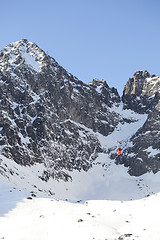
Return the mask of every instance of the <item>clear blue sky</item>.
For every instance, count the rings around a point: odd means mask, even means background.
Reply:
[[[51,56],[55,58],[61,66],[87,84],[95,77],[105,79],[110,87],[116,87],[121,95],[125,84],[129,78],[133,76],[134,72],[138,70],[147,70],[152,74],[160,75],[160,0],[26,0],[0,0],[0,50],[10,43],[25,38],[34,42]]]

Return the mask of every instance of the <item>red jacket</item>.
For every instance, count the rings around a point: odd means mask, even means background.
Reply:
[[[118,148],[117,150],[117,154],[120,155],[121,153],[121,148]]]

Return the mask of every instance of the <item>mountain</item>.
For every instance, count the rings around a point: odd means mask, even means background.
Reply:
[[[137,71],[136,73],[135,71],[133,78],[130,78],[124,88],[122,99],[124,104],[124,108],[130,109],[141,114],[144,113],[148,113],[152,111],[154,111],[155,108],[159,102],[160,98],[160,77],[153,75],[155,74],[150,75],[150,73],[146,71]]]
[[[75,169],[81,170],[82,169],[87,170],[96,156],[97,152],[102,152],[100,144],[93,134],[89,133],[76,124],[78,123],[106,135],[113,131],[118,121],[118,114],[109,112],[107,109],[115,103],[120,103],[120,98],[115,88],[110,89],[106,83],[99,81],[98,89],[103,91],[101,95],[96,89],[96,84],[98,84],[96,80],[89,86],[83,83],[63,69],[54,59],[49,57],[39,48],[34,44],[24,39],[11,44],[2,50],[0,54],[1,82],[1,91],[0,95],[1,103],[1,138],[2,154],[12,159],[19,164],[24,165],[29,165],[38,162],[48,164],[52,174],[56,178],[65,178],[69,177],[63,172],[63,168],[70,170]]]
[[[123,159],[120,157],[117,161],[118,163],[122,163],[126,166],[130,167],[129,171],[131,175],[141,175],[147,172],[152,171],[155,173],[160,170],[160,121],[160,77],[154,75],[150,75],[147,71],[139,71],[134,74],[133,78],[129,79],[127,83],[124,88],[122,99],[124,103],[124,108],[130,109],[141,114],[147,114],[147,119],[143,126],[131,137],[130,141],[133,146],[125,147]]]
[[[112,195],[109,189],[113,187],[113,182],[117,183],[113,172],[117,170],[117,176],[124,176],[132,181],[134,176],[140,176],[145,173],[153,172],[157,174],[160,169],[159,115],[160,97],[159,89],[160,78],[145,71],[138,71],[127,82],[121,99],[116,89],[109,87],[105,80],[95,78],[91,83],[85,84],[58,64],[55,59],[49,56],[34,43],[24,39],[6,46],[0,53],[0,166],[0,173],[2,177],[7,178],[18,186],[31,190],[61,197],[67,196],[79,199],[82,195],[86,198],[104,198]],[[121,140],[122,156],[116,156],[116,140]],[[157,190],[152,187],[146,189],[144,195]],[[141,196],[139,192],[139,185],[135,182],[135,192]],[[99,196],[97,196],[97,183],[99,187]],[[108,181],[108,188],[103,191]],[[79,190],[82,183],[83,189]],[[74,196],[73,192],[79,195]],[[127,197],[131,198],[128,193]]]

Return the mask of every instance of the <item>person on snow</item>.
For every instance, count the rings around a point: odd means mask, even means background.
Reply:
[[[121,148],[119,146],[117,149],[117,154],[120,155],[121,153]]]

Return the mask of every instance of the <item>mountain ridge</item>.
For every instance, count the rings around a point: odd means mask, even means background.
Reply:
[[[99,156],[104,155],[109,162],[114,162],[126,166],[131,176],[140,176],[151,171],[156,174],[160,169],[159,119],[160,93],[159,94],[160,77],[154,75],[150,75],[147,71],[137,71],[132,78],[129,79],[124,88],[122,101],[117,90],[109,87],[105,80],[95,78],[92,82],[87,85],[69,73],[35,44],[24,39],[11,44],[0,51],[0,99],[1,103],[0,114],[0,147],[1,159],[0,174],[10,178],[17,173],[16,167],[5,166],[6,157],[18,165],[31,167],[35,164],[40,164],[44,166],[38,177],[41,181],[49,182],[51,178],[57,181],[73,181],[73,176],[75,172],[87,172],[96,167]],[[116,156],[116,141],[120,139],[122,143],[122,156]],[[128,132],[131,125],[135,131],[132,135],[127,135],[123,140],[123,129]],[[101,161],[105,171],[108,169],[104,161]],[[107,139],[111,139],[111,136],[113,136],[113,143],[107,143]],[[116,140],[114,137],[116,132]]]

